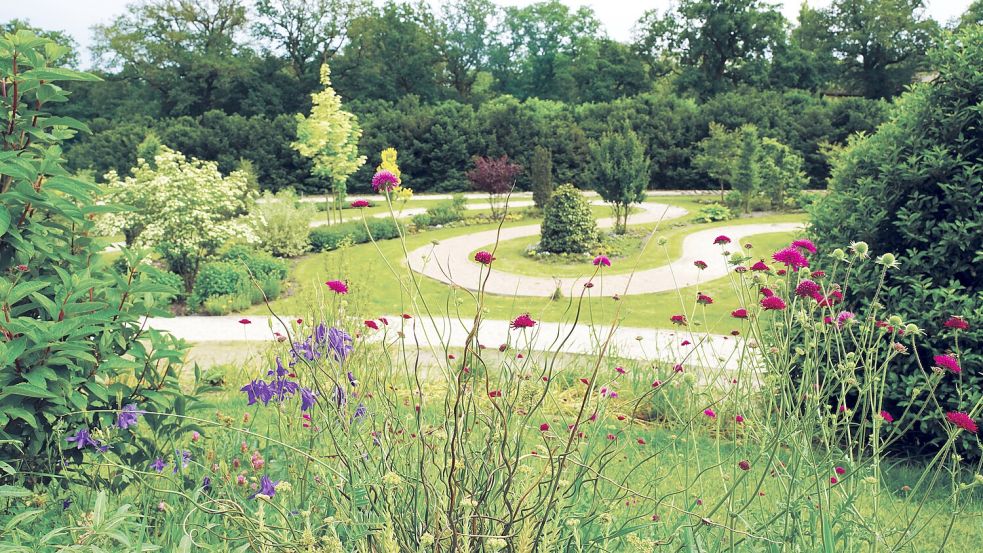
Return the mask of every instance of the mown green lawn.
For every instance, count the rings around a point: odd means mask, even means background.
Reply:
[[[435,241],[466,233],[494,229],[493,224],[466,228],[444,228],[406,236],[405,246],[398,240],[359,245],[337,251],[306,256],[297,260],[292,269],[290,294],[271,303],[272,309],[278,314],[297,315],[308,314],[326,289],[323,284],[327,279],[348,280],[353,290],[347,299],[363,316],[370,317],[408,312],[418,314],[428,311],[437,316],[452,316],[472,317],[478,304],[473,293],[411,273],[404,264],[405,253]],[[725,334],[732,329],[729,313],[737,304],[737,296],[726,278],[702,285],[678,291],[628,296],[617,302],[612,299],[613,290],[605,290],[605,296],[600,295],[604,283],[591,290],[592,297],[585,297],[581,307],[582,315],[595,320],[608,322],[618,308],[623,326],[669,327],[671,314],[691,311],[697,291],[709,294],[716,300],[712,307],[688,316],[695,329]],[[580,300],[524,297],[486,296],[483,300],[486,318],[510,319],[528,311],[536,320],[557,321],[570,319]],[[755,246],[750,254],[765,257],[792,239],[787,233],[756,236],[749,240]],[[645,259],[648,267],[668,263],[666,253],[652,243]],[[691,197],[659,197],[656,201],[669,202],[694,210],[699,208],[698,199]],[[678,237],[667,245],[670,258],[678,254],[684,229],[665,233]],[[248,314],[261,314],[269,312],[264,304],[249,309]],[[797,215],[780,215],[774,220],[797,220]],[[528,225],[533,220],[509,222],[505,226]],[[594,206],[603,217],[609,214],[607,206]],[[581,274],[588,274],[593,267],[586,263]],[[691,230],[703,227],[694,225],[685,228]],[[498,267],[512,266],[496,261]],[[753,222],[768,220],[754,217]]]

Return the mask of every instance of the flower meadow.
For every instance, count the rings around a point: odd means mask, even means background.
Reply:
[[[982,477],[978,460],[957,449],[958,438],[969,436],[977,445],[981,403],[963,407],[930,400],[943,381],[960,387],[959,334],[973,324],[955,313],[944,324],[953,339],[950,351],[926,353],[933,363],[923,367],[920,410],[889,411],[883,402],[886,373],[899,356],[917,356],[922,329],[880,307],[851,313],[850,280],[856,266],[873,263],[886,273],[899,263],[890,253],[874,258],[864,242],[820,256],[821,246],[802,239],[776,252],[761,252],[721,235],[715,240],[739,303],[725,306],[704,293],[680,298],[674,363],[622,358],[610,340],[618,320],[591,321],[576,308],[602,284],[610,259],[588,261],[593,276],[572,304],[569,326],[589,325],[597,342],[590,356],[559,353],[567,333],[557,336],[551,351],[531,348],[543,327],[530,313],[516,312],[505,344],[483,344],[482,290],[474,295],[476,317],[449,321],[427,316],[429,298],[409,294],[406,314],[365,319],[351,293],[372,286],[353,275],[335,275],[303,318],[275,318],[275,334],[262,361],[246,365],[219,390],[208,393],[197,410],[179,416],[127,402],[108,423],[60,429],[59,449],[82,454],[63,463],[57,477],[18,498],[25,526],[6,530],[12,550],[35,551],[45,542],[133,549],[241,551],[654,551],[886,551],[969,550],[977,536]],[[688,323],[701,311],[718,310],[733,320],[732,339],[740,341],[726,359],[709,359],[698,352],[710,337]],[[896,446],[913,423],[928,419],[950,436],[930,457],[899,466]],[[469,336],[463,349],[418,342],[420,329],[464,324]],[[183,431],[162,436],[144,421],[149,417],[178,417]],[[475,256],[485,278],[498,268],[493,249]]]

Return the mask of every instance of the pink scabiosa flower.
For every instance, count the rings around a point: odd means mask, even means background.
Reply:
[[[817,252],[817,248],[811,240],[807,239],[797,239],[792,242],[791,246],[801,249],[805,250],[813,254]]]
[[[841,475],[845,474],[846,470],[842,467],[839,466],[835,467],[834,472],[839,475]]]
[[[808,260],[805,257],[797,248],[791,246],[778,251],[772,256],[775,261],[783,264],[795,271],[809,266]]]
[[[691,342],[689,340],[685,340],[681,342],[681,346],[686,346],[691,345]]]
[[[814,279],[819,279],[825,277],[825,272],[821,270],[817,270],[812,272],[811,275]]]
[[[751,266],[751,271],[768,271],[771,269],[764,263],[763,259],[758,261]]]
[[[745,420],[743,416],[738,414],[738,415],[735,416],[735,422],[739,424],[740,424],[744,423],[744,419]]]
[[[684,371],[684,366],[681,364],[677,364],[673,366],[673,371],[677,373],[683,373]]]
[[[946,413],[946,417],[949,422],[973,434],[977,433],[978,427],[976,423],[967,413],[963,412],[952,411]]]
[[[709,296],[700,292],[697,297],[697,303],[703,305],[709,305],[713,303],[713,299]]]
[[[742,265],[740,265],[736,267],[735,266],[734,271],[737,273],[742,274],[748,271],[748,268]]]
[[[832,477],[830,477],[830,484],[835,485],[838,483],[838,479],[834,476]]]
[[[477,252],[474,256],[475,261],[484,265],[490,265],[491,262],[495,260],[495,258],[490,252],[482,250]]]
[[[713,243],[716,245],[725,245],[730,243],[731,239],[728,237],[724,235],[720,235],[715,238]]]
[[[687,326],[687,320],[686,316],[681,314],[680,314],[670,316],[670,321],[674,324],[681,326]]]
[[[843,299],[843,294],[838,290],[833,290],[829,295],[822,299],[817,301],[820,307],[830,307],[836,304],[841,302]]]
[[[655,380],[652,384],[652,388],[659,388],[661,385],[661,381],[659,380]]]
[[[251,320],[250,320],[247,318],[243,318],[238,321],[238,322],[243,325],[246,325],[251,324]]]
[[[934,355],[933,360],[936,366],[942,369],[947,370],[955,374],[959,374],[962,370],[956,358],[950,355]]]
[[[544,423],[541,424],[539,428],[541,432],[544,432],[549,431],[550,427],[550,425],[549,424],[544,422]]]
[[[372,179],[372,186],[375,192],[384,191],[391,191],[400,185],[400,180],[396,175],[389,171],[384,170],[376,173]]]
[[[731,315],[733,318],[744,319],[748,318],[748,311],[742,307],[731,312]]]
[[[701,270],[703,270],[707,268],[708,267],[707,263],[701,260],[698,260],[694,262],[694,266]]]
[[[787,307],[785,301],[780,298],[776,296],[769,296],[762,299],[760,303],[764,310],[783,310]]]
[[[820,291],[820,286],[812,280],[806,279],[802,279],[795,288],[795,295],[802,297],[815,297]]]
[[[762,287],[759,291],[763,297],[770,297],[774,296],[774,292],[769,288],[765,287]]]
[[[534,327],[538,323],[532,319],[528,313],[517,316],[510,324],[510,329],[530,328]]]
[[[29,269],[28,265],[22,264],[20,264],[15,267],[15,269],[21,272],[27,272]]]
[[[614,369],[617,373],[621,375],[625,375],[627,372],[625,368],[619,366]]]
[[[882,410],[879,414],[882,419],[886,422],[889,423],[893,423],[895,419],[894,418],[888,411],[884,410]]]
[[[326,281],[326,285],[330,289],[337,294],[347,294],[349,290],[347,285],[344,281],[337,280]]]
[[[842,328],[848,321],[853,320],[855,316],[852,312],[846,311],[841,311],[837,316],[836,323],[838,328]]]
[[[611,263],[610,259],[604,255],[599,255],[594,258],[592,262],[594,266],[599,266],[610,267]]]
[[[640,437],[636,440],[639,445],[646,445],[646,443],[645,439]]]
[[[963,318],[959,316],[950,316],[949,319],[944,322],[943,326],[947,328],[958,330],[968,330],[969,326],[968,322]]]
[[[351,207],[356,208],[366,208],[371,206],[370,202],[364,199],[359,199],[357,200],[356,200],[351,203]]]
[[[739,468],[744,471],[749,471],[751,467],[749,461],[747,460],[743,460],[738,463]]]
[[[710,418],[716,418],[716,413],[710,408],[708,408],[703,411],[704,415]]]
[[[378,330],[379,328],[378,324],[373,320],[366,320],[365,319],[364,324],[367,328],[374,330]]]

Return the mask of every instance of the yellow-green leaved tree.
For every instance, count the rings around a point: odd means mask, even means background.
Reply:
[[[358,155],[358,143],[362,132],[355,115],[343,109],[341,97],[331,87],[329,66],[325,63],[321,68],[320,79],[323,89],[312,94],[312,107],[310,115],[297,114],[297,139],[292,145],[300,154],[313,160],[315,174],[330,179],[331,193],[340,219],[340,210],[345,198],[347,178],[366,162],[366,157]]]

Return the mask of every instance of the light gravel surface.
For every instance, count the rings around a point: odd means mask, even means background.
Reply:
[[[725,235],[735,242],[752,235],[779,232],[793,232],[803,227],[800,223],[759,223],[717,227],[696,232],[686,236],[682,245],[683,255],[667,265],[632,273],[595,277],[594,283],[598,290],[611,294],[628,295],[662,292],[690,286],[725,276],[728,270],[722,247],[712,244],[717,235]],[[409,252],[408,263],[414,271],[445,283],[475,291],[483,281],[488,268],[475,262],[471,257],[471,251],[484,247],[491,252],[496,242],[539,235],[541,225],[527,225],[480,232],[451,238]],[[585,263],[585,277],[575,278],[538,277],[508,273],[507,268],[492,263],[491,275],[484,284],[484,292],[499,295],[545,297],[552,296],[558,288],[567,296],[577,294],[590,279],[593,267]],[[658,203],[642,203],[642,213],[633,214],[628,221],[633,224],[650,223],[678,218],[686,214],[685,209]],[[613,218],[597,220],[599,228],[613,227]],[[703,260],[708,266],[704,271],[694,266],[696,260]]]
[[[692,332],[685,328],[678,330],[625,327],[618,327],[612,333],[607,352],[628,359],[732,370],[737,368],[744,342],[737,338]],[[511,343],[514,348],[573,354],[595,354],[611,332],[608,326],[572,326],[565,323],[542,322],[531,330],[510,330],[508,320],[484,320],[478,334],[478,343],[490,348],[497,348],[500,344]],[[278,319],[265,316],[249,316],[250,325],[240,323],[241,315],[219,317],[197,316],[146,319],[147,327],[167,332],[190,342],[273,342],[276,332],[289,336],[291,317],[281,317],[287,328]],[[406,321],[397,315],[388,318],[392,325],[378,331],[366,330],[368,340],[397,339],[400,330],[409,344],[419,343],[421,348],[442,352],[444,347],[459,348],[464,346],[468,335],[470,321],[439,320],[434,323],[417,317]],[[682,346],[683,341],[689,341],[692,345]]]

